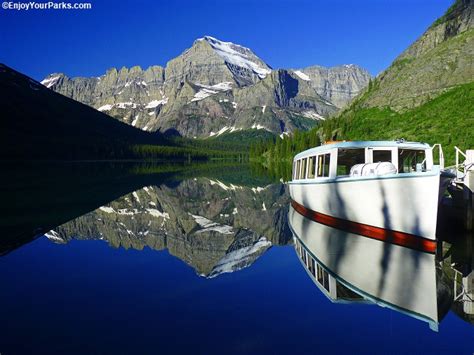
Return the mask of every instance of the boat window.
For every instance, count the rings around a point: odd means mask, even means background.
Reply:
[[[316,261],[312,258],[310,258],[309,270],[311,274],[315,277],[316,277],[315,262]]]
[[[344,175],[349,175],[352,167],[357,164],[361,164],[365,163],[365,149],[338,149],[337,170],[337,176]]]
[[[425,152],[424,150],[420,150],[400,149],[399,154],[399,173],[408,173],[420,171],[426,171]]]
[[[373,163],[384,162],[392,162],[392,154],[391,150],[373,150]]]
[[[327,272],[318,264],[317,267],[317,279],[320,284],[329,292],[329,276]]]
[[[323,168],[324,166],[323,172],[323,176],[328,177],[329,177],[330,167],[330,155],[329,153],[324,155],[324,163]]]
[[[295,176],[295,179],[299,179],[300,165],[300,160],[297,160],[296,164],[295,173],[294,172]]]
[[[305,159],[302,159],[301,168],[300,178],[303,179],[307,178],[306,177],[307,158],[303,158]]]
[[[311,179],[315,177],[316,169],[316,156],[313,156],[309,158],[308,174],[308,178]]]
[[[327,154],[320,155],[318,156],[317,173],[317,177],[329,177],[330,156],[330,154],[329,153]]]
[[[364,300],[364,298],[360,295],[356,293],[339,282],[337,282],[336,287],[336,289],[337,299],[341,299],[351,301]]]

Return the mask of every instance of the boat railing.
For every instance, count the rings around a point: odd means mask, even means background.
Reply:
[[[444,158],[443,147],[441,147],[441,144],[437,143],[431,147],[431,156],[434,156],[433,152],[436,147],[438,148],[438,152],[439,168],[442,170],[444,170]],[[426,163],[426,157],[421,163],[420,165],[422,165]]]
[[[473,170],[474,170],[474,161],[470,161],[469,158],[466,153],[464,153],[461,149],[456,146],[454,146],[455,150],[455,165],[453,165],[446,168],[450,169],[455,171],[457,181],[462,181],[466,175],[468,171]],[[460,160],[464,158],[463,162]]]
[[[466,171],[464,161],[468,160],[467,159],[467,155],[460,149],[456,146],[454,146],[456,155],[456,165],[457,177],[459,178],[463,178],[465,174]],[[460,161],[460,156],[464,157],[464,160],[461,164]]]
[[[470,302],[468,303],[474,302],[474,299],[473,299],[471,294],[463,282],[464,276],[463,278],[463,274],[459,271],[453,268],[454,272],[454,288],[453,286],[454,294],[454,298],[453,296],[454,301],[465,302]]]
[[[434,144],[431,148],[432,153],[436,147],[437,149],[438,147],[439,157],[439,165],[441,170],[443,170],[445,167],[445,162],[444,155],[441,144],[437,143],[438,144]],[[422,164],[425,163],[425,159]],[[432,155],[434,155],[433,152]]]

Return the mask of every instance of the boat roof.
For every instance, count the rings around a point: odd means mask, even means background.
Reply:
[[[397,147],[402,148],[425,149],[430,148],[429,144],[425,143],[417,142],[395,141],[342,141],[323,145],[308,149],[296,155],[293,159],[298,159],[308,155],[317,154],[321,153],[326,152],[334,148],[355,148],[378,147]]]

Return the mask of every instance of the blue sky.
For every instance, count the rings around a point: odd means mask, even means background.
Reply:
[[[51,72],[63,72],[70,76],[97,76],[103,74],[108,68],[139,65],[144,68],[153,65],[162,65],[191,46],[194,40],[205,35],[209,35],[249,47],[273,68],[295,68],[318,64],[326,66],[354,63],[365,67],[374,75],[384,69],[437,18],[450,6],[453,0],[325,0],[257,0],[142,1],[78,0],[92,2],[92,10],[50,10],[20,11],[0,9],[0,61],[36,79],[41,79]]]

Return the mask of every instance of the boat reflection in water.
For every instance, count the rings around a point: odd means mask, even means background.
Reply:
[[[474,234],[467,232],[459,232],[447,236],[441,246],[440,251],[437,256],[444,275],[448,275],[449,285],[452,291],[453,297],[453,302],[451,308],[452,312],[465,321],[474,325]]]
[[[349,302],[370,303],[389,308],[427,322],[432,330],[437,331],[439,322],[449,310],[452,298],[451,291],[440,282],[437,288],[437,272],[435,254],[406,247],[339,230],[313,221],[303,216],[290,206],[289,215],[289,224],[292,231],[297,253],[308,274],[318,287],[332,302],[345,303]]]

